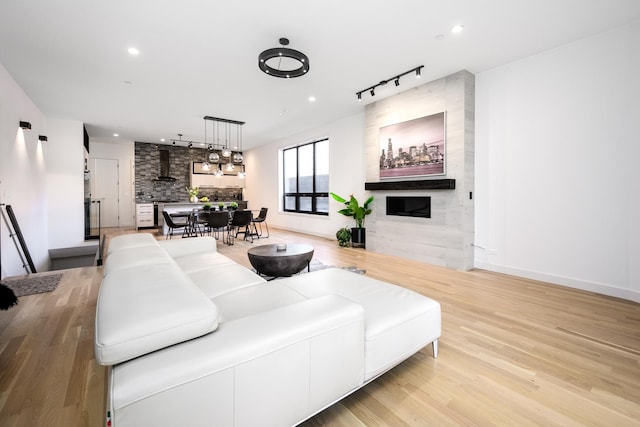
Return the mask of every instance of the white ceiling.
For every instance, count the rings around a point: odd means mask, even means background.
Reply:
[[[1,0],[0,5],[0,61],[46,116],[84,121],[91,137],[109,141],[117,131],[121,139],[152,142],[184,135],[182,139],[204,141],[204,115],[243,121],[243,149],[267,143],[357,112],[368,103],[463,69],[476,73],[640,19],[640,0],[419,0],[380,1],[376,0],[223,1],[207,0],[158,1],[126,0]],[[259,52],[277,46],[279,37],[289,37],[290,47],[304,52],[310,59],[311,71],[303,77],[287,80],[264,75],[257,66]],[[375,98],[363,93],[363,102],[357,102],[355,92],[423,64],[422,81],[406,75],[397,89],[392,83],[376,91]],[[452,34],[449,29],[457,23],[465,26],[463,33]],[[142,52],[135,58],[126,52],[133,45]],[[312,104],[308,99],[312,94],[318,100]],[[208,126],[208,142],[213,142]]]

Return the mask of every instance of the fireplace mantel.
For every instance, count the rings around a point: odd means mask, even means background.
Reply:
[[[429,180],[416,180],[398,181],[376,182],[365,182],[365,190],[369,190],[373,191],[378,190],[455,190],[455,179],[431,179]]]

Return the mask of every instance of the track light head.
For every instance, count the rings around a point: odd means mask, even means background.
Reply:
[[[188,144],[188,148],[191,149],[192,149],[193,145],[191,142]]]
[[[48,141],[48,140],[47,136],[43,135],[39,135],[38,140],[44,142]]]
[[[357,95],[357,100],[360,101],[362,100],[362,92],[358,92]]]
[[[400,82],[399,77],[395,79],[394,82],[396,87],[399,86]]]
[[[375,92],[373,87],[370,91],[371,96],[375,96]]]
[[[420,78],[421,76],[421,68],[423,67],[418,67],[416,70],[416,78]]]
[[[19,123],[19,127],[23,129],[31,129],[31,123],[26,121],[20,121]]]

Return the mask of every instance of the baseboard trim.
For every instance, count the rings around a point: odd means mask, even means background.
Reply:
[[[620,288],[609,285],[581,280],[543,273],[488,263],[476,261],[475,267],[481,269],[530,279],[592,292],[628,300],[635,302],[640,303],[640,291]]]

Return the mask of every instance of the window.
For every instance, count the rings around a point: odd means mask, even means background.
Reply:
[[[329,142],[327,138],[283,150],[283,210],[289,212],[295,212],[322,215],[328,215],[329,201]]]

